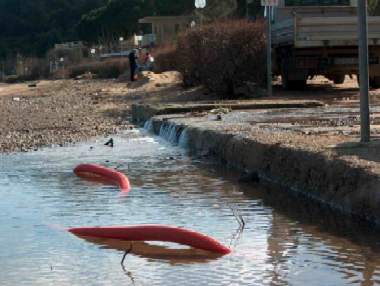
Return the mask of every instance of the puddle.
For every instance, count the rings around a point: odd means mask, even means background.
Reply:
[[[356,285],[368,286],[380,285],[380,260],[379,241],[370,234],[334,231],[334,224],[327,220],[322,223],[333,227],[325,229],[318,226],[321,222],[295,207],[289,207],[289,203],[259,187],[240,185],[231,177],[231,171],[216,168],[211,164],[189,158],[183,150],[141,133],[128,133],[114,137],[115,145],[113,149],[103,146],[106,139],[68,147],[47,149],[24,154],[0,155],[0,244],[0,281],[2,286],[41,285],[215,285]],[[133,224],[167,224],[187,227],[205,233],[234,248],[233,254],[223,257],[211,257],[206,253],[167,244],[136,243],[131,253],[126,257],[124,269],[119,265],[124,252],[128,247],[129,243],[114,241],[85,241],[62,231],[61,227],[108,225],[129,225]],[[78,163],[97,163],[116,168],[128,175],[133,188],[128,196],[122,196],[116,187],[82,180],[73,175],[72,170]],[[238,224],[231,210],[232,205],[246,220],[246,229],[239,237],[236,232]]]

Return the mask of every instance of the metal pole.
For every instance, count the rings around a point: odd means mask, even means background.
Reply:
[[[267,88],[268,96],[272,96],[273,93],[272,88],[272,37],[271,30],[272,7],[268,6],[266,7],[267,11],[267,17],[268,21],[267,28],[268,28],[267,35],[267,81]]]
[[[359,31],[359,57],[360,65],[359,63],[360,87],[360,107],[361,129],[361,142],[370,142],[370,122],[369,99],[369,78],[368,55],[368,35],[367,4],[367,0],[358,0],[358,9]]]
[[[246,0],[246,19],[249,19],[249,0]]]

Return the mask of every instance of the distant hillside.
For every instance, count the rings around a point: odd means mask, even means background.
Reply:
[[[97,38],[105,33],[121,36],[126,36],[138,31],[137,20],[141,17],[152,15],[173,15],[191,12],[194,4],[193,0],[76,0],[0,0],[0,58],[14,55],[18,53],[28,56],[32,55],[41,56],[56,43],[67,41],[79,40],[96,41]]]
[[[55,43],[67,40],[78,40],[77,26],[83,14],[97,7],[103,6],[107,0],[30,0],[26,1],[22,0],[0,0],[0,57],[4,58],[6,56],[15,54],[18,52],[27,55],[43,55],[48,48],[52,47]]]
[[[96,42],[99,37],[105,37],[110,39],[115,38],[117,39],[121,36],[127,37],[139,31],[138,20],[146,16],[156,16],[179,15],[191,13],[194,8],[194,0],[112,0],[102,7],[93,10],[83,16],[79,26],[79,32],[82,39],[91,42]]]
[[[139,31],[138,19],[146,16],[157,15],[177,15],[193,13],[194,5],[194,0],[26,0],[0,0],[0,58],[13,56],[19,53],[26,56],[43,56],[54,44],[66,41],[81,40],[92,42],[96,42],[99,37],[111,37],[128,36]],[[245,0],[208,0],[208,8],[206,13],[214,18],[221,14],[245,15]]]
[[[95,43],[100,37],[117,38],[121,36],[126,37],[139,31],[138,19],[147,16],[158,15],[179,15],[192,13],[194,9],[194,0],[0,0],[0,59],[20,53],[25,56],[42,56],[56,43],[60,43],[65,41],[82,40]],[[246,0],[207,0],[207,8],[203,11],[206,17],[213,19],[222,16],[246,16]],[[260,9],[260,1],[254,0],[250,5],[250,14],[255,15]],[[372,3],[379,0],[371,0]]]

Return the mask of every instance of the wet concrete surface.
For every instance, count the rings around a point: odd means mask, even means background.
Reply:
[[[177,114],[168,114],[158,117],[164,120],[174,119],[181,124],[193,124],[202,128],[214,128],[221,131],[254,139],[263,143],[278,144],[296,149],[318,152],[326,152],[342,158],[356,166],[360,166],[380,174],[380,152],[377,152],[380,147],[380,104],[372,104],[371,109],[371,128],[372,142],[364,144],[360,142],[360,121],[359,102],[354,100],[348,105],[346,100],[335,100],[318,107],[292,108],[274,108],[239,110],[232,110],[224,108],[218,108],[200,113],[188,112]],[[155,116],[149,106],[140,106],[139,116],[144,118],[144,110],[148,107],[147,117]]]
[[[195,155],[216,157],[223,164],[230,165],[238,169],[258,173],[298,193],[302,193],[307,198],[328,206],[349,216],[373,222],[380,223],[380,111],[379,90],[371,91],[371,129],[372,139],[370,143],[360,143],[360,105],[357,87],[337,87],[329,85],[315,85],[306,91],[292,93],[286,92],[281,100],[304,100],[308,98],[323,102],[321,106],[305,108],[270,108],[239,110],[232,110],[217,107],[206,112],[192,112],[154,116],[151,122],[151,130],[172,142],[185,146]],[[282,93],[275,89],[276,96],[267,100],[280,99]]]
[[[187,148],[191,154],[197,156],[214,158],[223,165],[227,165],[246,173],[251,174],[257,173],[260,179],[281,185],[285,189],[298,194],[311,201],[324,205],[348,216],[380,226],[380,199],[379,184],[380,180],[379,163],[377,154],[380,146],[377,141],[366,144],[359,143],[354,141],[354,136],[342,135],[312,135],[299,134],[290,130],[286,131],[273,127],[265,128],[247,123],[239,123],[220,120],[213,120],[211,115],[204,117],[188,117],[184,115],[156,116],[147,124],[146,128],[173,143]]]
[[[223,122],[230,123],[247,123],[256,126],[266,128],[285,131],[291,131],[309,135],[313,134],[336,135],[359,135],[360,123],[360,116],[358,108],[351,108],[339,106],[327,106],[315,108],[305,109],[265,110],[253,111],[231,112],[220,117]],[[380,106],[371,107],[371,113],[372,135],[378,135],[380,131]]]

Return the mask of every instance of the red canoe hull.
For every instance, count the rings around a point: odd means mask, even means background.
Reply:
[[[118,226],[106,227],[94,227],[72,228],[68,230],[70,232],[78,236],[103,238],[124,240],[129,241],[156,241],[171,242],[189,246],[195,248],[204,250],[224,255],[231,253],[231,250],[215,239],[198,232],[172,226],[158,225],[140,225],[138,226],[124,226],[116,227]]]
[[[77,176],[82,177],[89,179],[94,179],[98,181],[100,180],[108,182],[112,184],[118,185],[123,192],[129,192],[131,187],[128,178],[123,174],[113,169],[98,165],[94,164],[81,164],[74,169],[74,172]]]

